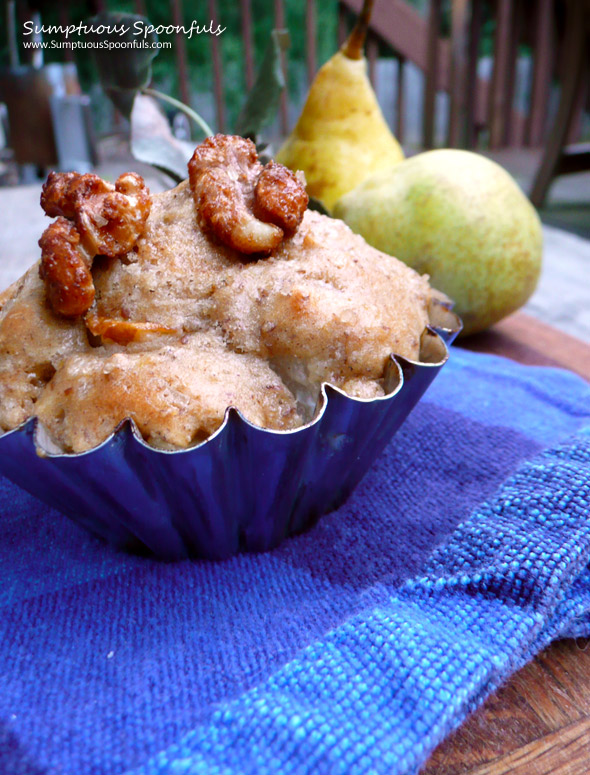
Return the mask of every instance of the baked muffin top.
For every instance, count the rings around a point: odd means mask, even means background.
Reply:
[[[293,429],[312,419],[322,381],[333,384],[351,395],[366,398],[382,395],[384,370],[391,352],[417,361],[431,296],[428,280],[396,259],[371,248],[342,222],[305,209],[296,183],[274,166],[244,173],[239,205],[247,212],[230,213],[218,186],[228,186],[226,173],[241,166],[210,167],[210,147],[191,169],[191,180],[154,197],[130,249],[121,230],[104,240],[105,201],[87,215],[86,222],[62,204],[48,206],[63,234],[73,225],[82,236],[65,278],[80,294],[63,292],[64,266],[47,261],[47,238],[43,244],[42,279],[37,265],[0,296],[0,429],[7,430],[36,415],[62,449],[74,452],[87,450],[104,441],[124,418],[132,418],[149,444],[166,449],[183,448],[206,439],[223,421],[227,407],[234,406],[252,423],[274,430]],[[290,220],[276,216],[281,194],[294,203]],[[83,308],[90,301],[87,311],[67,316],[69,310]],[[81,228],[92,234],[91,251]],[[226,216],[221,224],[214,220],[219,210]],[[57,196],[56,177],[49,191]],[[211,206],[211,186],[217,197]],[[257,248],[246,254],[248,243]]]

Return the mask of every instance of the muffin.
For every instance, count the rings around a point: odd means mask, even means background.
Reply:
[[[172,190],[151,197],[140,177],[128,172],[111,185],[92,175],[51,175],[43,190],[42,206],[55,220],[41,238],[42,259],[0,297],[0,421],[3,471],[31,491],[74,516],[105,537],[127,546],[142,543],[164,556],[226,556],[241,548],[266,549],[343,500],[448,356],[443,341],[432,329],[438,315],[449,337],[458,326],[426,279],[395,259],[370,247],[343,223],[308,210],[303,180],[274,162],[262,167],[249,140],[219,135],[198,146],[189,165],[189,179]],[[95,492],[74,505],[55,497],[54,477],[90,475],[93,457],[104,465],[121,465],[134,480],[136,489],[167,480],[156,500],[167,541],[149,535],[146,503],[140,510]],[[216,496],[215,473],[242,490]],[[340,482],[319,476],[334,464]],[[170,488],[170,477],[178,477],[178,487]],[[101,473],[103,489],[112,481]]]

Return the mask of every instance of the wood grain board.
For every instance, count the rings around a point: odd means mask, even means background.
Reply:
[[[420,775],[532,775],[587,775],[590,771],[590,646],[588,641],[565,640],[554,643],[518,672],[457,730],[438,747]]]
[[[590,344],[562,332],[524,313],[519,312],[505,319],[485,332],[459,340],[459,346],[475,351],[492,353],[504,356],[524,364],[565,368],[578,374],[590,382]]]
[[[590,640],[562,640],[552,644],[510,679],[437,748],[423,769],[420,775],[590,775]],[[566,368],[590,380],[590,345],[558,331],[523,313],[516,313],[488,331],[459,341],[459,346],[475,351],[499,354],[525,364]]]

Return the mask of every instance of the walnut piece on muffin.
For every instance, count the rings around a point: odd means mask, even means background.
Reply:
[[[125,173],[112,185],[93,174],[65,173],[51,172],[42,189],[41,205],[47,215],[59,217],[44,232],[39,242],[42,251],[39,272],[46,284],[48,301],[55,313],[67,317],[76,317],[90,310],[95,295],[91,272],[92,260],[98,254],[117,258],[131,250],[144,230],[151,205],[151,197],[142,177],[134,173]]]
[[[302,181],[287,167],[272,161],[263,167],[259,161],[254,142],[240,137],[217,135],[207,139],[197,147],[188,165],[190,185],[193,193],[199,226],[205,231],[212,233],[223,243],[244,254],[268,254],[280,244],[286,234],[294,232],[301,222],[309,200]]]
[[[297,177],[274,163],[262,167],[249,140],[216,136],[197,147],[190,166],[190,179],[169,191],[151,197],[140,177],[127,172],[113,186],[93,176],[51,174],[42,199],[47,213],[57,218],[42,241],[41,278],[38,264],[0,296],[0,429],[7,430],[36,415],[62,450],[82,452],[103,442],[125,418],[132,418],[147,441],[154,446],[173,450],[203,441],[222,424],[228,406],[235,406],[251,423],[274,430],[291,430],[312,419],[322,382],[328,382],[357,397],[369,400],[384,393],[384,373],[391,352],[417,361],[432,292],[427,280],[399,261],[370,247],[343,223],[305,209],[308,199]]]

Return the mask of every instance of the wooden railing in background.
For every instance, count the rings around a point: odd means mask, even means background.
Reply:
[[[395,116],[389,117],[400,142],[404,141],[405,98],[403,85],[406,63],[411,62],[425,74],[422,112],[421,147],[428,148],[435,146],[436,94],[445,91],[450,97],[449,117],[444,144],[454,147],[474,148],[483,145],[492,149],[509,146],[539,147],[546,137],[550,91],[554,74],[560,75],[556,21],[565,0],[451,0],[450,34],[445,36],[441,32],[443,21],[443,0],[428,0],[426,15],[422,15],[406,0],[376,0],[367,45],[370,77],[375,81],[378,73],[377,62],[379,55],[392,56],[398,60],[395,94]],[[210,43],[217,130],[227,130],[221,39],[211,35]],[[243,44],[245,81],[248,88],[254,81],[256,69],[253,34],[252,0],[239,0]],[[317,69],[317,45],[316,0],[305,0],[306,73],[310,83]],[[528,101],[523,111],[514,107],[517,61],[522,43],[527,45],[532,62]],[[478,77],[477,67],[480,55],[484,16],[494,19],[492,76],[489,82]],[[185,37],[178,35],[174,46],[181,99],[189,103],[191,98]],[[362,4],[362,0],[337,0],[339,42],[343,41]],[[275,27],[285,27],[285,0],[268,0]],[[173,24],[181,24],[190,8],[184,0],[169,0]],[[280,106],[280,127],[283,134],[289,131],[288,97],[285,93]],[[208,0],[208,17],[217,21],[222,3],[217,0]],[[106,0],[88,0],[93,11],[104,10],[112,4]],[[135,0],[136,12],[149,15],[149,0]],[[59,14],[65,24],[68,14],[68,0],[62,0]],[[588,94],[581,92],[576,109],[580,116]]]
[[[435,103],[437,91],[447,92],[451,96],[446,144],[453,147],[475,148],[483,132],[487,132],[487,147],[494,149],[507,146],[540,146],[545,138],[551,81],[555,63],[555,31],[559,0],[451,0],[451,36],[443,37],[441,33],[443,0],[430,0],[425,18],[404,0],[376,0],[371,27],[372,35],[400,61],[400,71],[406,61],[412,62],[425,73],[422,131],[422,147],[429,148],[435,144]],[[532,75],[528,105],[524,113],[514,107],[517,59],[521,43],[527,43],[532,61]],[[492,77],[490,82],[477,77],[477,65],[481,46],[484,9],[494,20]],[[347,28],[346,19],[357,13],[363,0],[339,0],[341,20],[339,27],[342,38]]]

